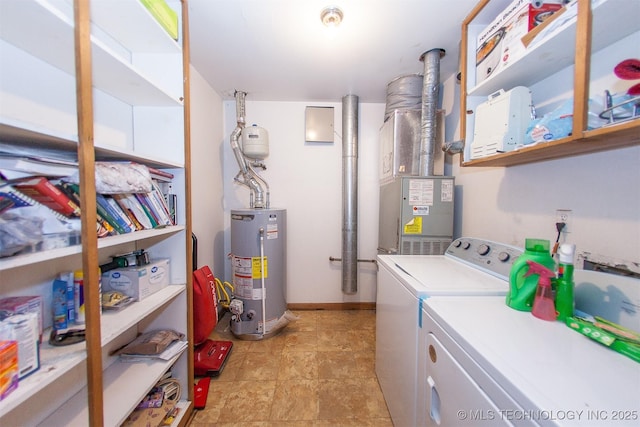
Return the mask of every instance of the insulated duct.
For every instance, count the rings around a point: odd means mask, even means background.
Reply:
[[[342,240],[342,291],[347,294],[355,294],[357,290],[357,220],[358,216],[357,207],[358,196],[357,191],[357,165],[358,155],[357,151],[358,141],[358,95],[345,95],[342,101],[343,167],[343,217]]]
[[[445,54],[444,49],[432,49],[422,54],[419,60],[424,62],[423,84],[422,95],[422,111],[421,134],[420,148],[419,171],[420,176],[433,176],[434,164],[435,147],[437,139],[437,116],[439,97],[439,76],[440,60]]]

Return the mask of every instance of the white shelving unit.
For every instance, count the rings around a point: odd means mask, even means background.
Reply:
[[[476,38],[491,21],[510,5],[511,0],[481,0],[463,24],[463,49],[462,53],[463,73],[461,96],[461,135],[465,141],[465,151],[461,161],[463,166],[508,166],[640,144],[640,119],[600,129],[587,130],[586,124],[587,104],[589,98],[602,95],[590,93],[592,84],[589,77],[595,63],[610,60],[610,48],[618,43],[633,45],[632,39],[640,37],[640,22],[637,18],[640,6],[636,0],[578,0],[533,40],[523,56],[476,85]],[[543,107],[537,113],[545,113],[557,106],[561,101],[573,98],[575,127],[571,136],[541,144],[525,147],[517,151],[497,154],[480,159],[470,160],[470,147],[473,140],[474,118],[473,111],[492,94],[501,89],[507,91],[516,86],[525,86],[532,90],[534,103]],[[607,76],[609,84],[616,79]]]
[[[172,189],[179,196],[178,225],[102,238],[93,245],[95,230],[82,229],[82,245],[26,254],[0,259],[0,296],[42,294],[45,304],[45,327],[51,327],[51,283],[57,273],[83,268],[89,259],[102,265],[117,254],[145,248],[151,258],[170,258],[170,286],[115,313],[104,312],[96,317],[87,316],[87,334],[93,334],[100,339],[55,348],[47,343],[49,329],[45,331],[40,353],[41,365],[38,371],[20,381],[19,387],[0,403],[0,425],[120,425],[160,377],[169,369],[182,385],[181,411],[174,425],[185,425],[193,408],[193,353],[191,345],[169,362],[122,363],[113,352],[143,332],[160,328],[171,328],[184,334],[191,343],[191,244],[188,115],[188,26],[186,1],[166,1],[178,13],[182,39],[174,41],[138,0],[92,0],[88,2],[67,0],[1,0],[0,9],[0,149],[87,161],[82,155],[83,136],[78,127],[79,120],[90,121],[93,136],[92,147],[96,161],[130,160],[173,173]],[[91,29],[85,40],[90,48],[91,90],[76,90],[77,64],[86,54],[75,33],[79,22]],[[74,6],[81,10],[89,5],[90,24],[74,16]],[[97,276],[85,275],[85,286],[98,292]],[[81,188],[91,196],[95,191],[94,183],[81,181]],[[77,106],[89,102],[93,105],[93,115]],[[96,299],[85,303],[95,311],[99,303]],[[96,405],[95,395],[102,397]]]

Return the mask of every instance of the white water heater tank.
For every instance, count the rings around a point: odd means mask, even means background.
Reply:
[[[242,139],[242,151],[247,158],[262,160],[269,156],[269,148],[268,133],[265,129],[254,124],[252,126],[244,128],[241,135]]]

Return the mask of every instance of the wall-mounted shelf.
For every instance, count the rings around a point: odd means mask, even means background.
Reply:
[[[560,15],[534,39],[522,57],[475,86],[475,63],[476,37],[497,14],[512,2],[508,0],[482,0],[464,21],[462,26],[461,65],[463,71],[461,85],[461,136],[466,146],[461,161],[461,166],[511,166],[637,145],[640,143],[640,118],[587,131],[588,100],[593,97],[590,78],[593,57],[606,51],[611,45],[640,32],[640,20],[636,19],[640,11],[640,4],[632,0],[579,0]],[[496,154],[474,160],[470,159],[470,146],[473,140],[474,117],[473,110],[491,94],[500,89],[508,90],[521,85],[538,89],[537,93],[552,92],[551,87],[558,84],[557,93],[574,98],[573,129],[571,136],[551,141],[523,147],[515,151]],[[563,81],[561,76],[573,74],[573,82]]]

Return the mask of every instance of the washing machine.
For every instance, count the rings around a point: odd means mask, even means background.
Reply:
[[[376,374],[395,427],[415,427],[418,422],[418,338],[423,322],[422,301],[444,296],[500,296],[503,300],[508,290],[508,276],[513,261],[522,253],[522,249],[501,243],[475,238],[459,238],[451,243],[444,255],[378,255],[378,270],[376,305],[376,353],[375,364]]]
[[[561,322],[539,320],[527,312],[520,312],[507,307],[503,297],[443,297],[426,300],[422,311],[423,323],[419,338],[418,426],[464,427],[470,426],[640,426],[640,364],[574,331]],[[636,307],[634,317],[637,323],[640,309],[637,298],[640,281],[635,279],[635,298],[629,299]],[[612,298],[604,303],[611,308]],[[590,287],[594,282],[584,282]]]

